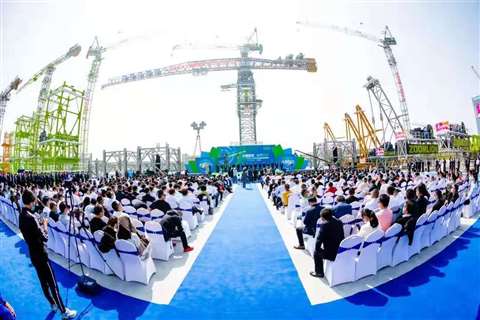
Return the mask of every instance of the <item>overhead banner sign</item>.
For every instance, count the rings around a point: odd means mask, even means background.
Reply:
[[[186,163],[186,169],[192,173],[211,173],[225,167],[236,166],[241,169],[244,166],[252,166],[256,167],[263,166],[275,166],[282,170],[288,171],[303,170],[309,165],[308,161],[302,157],[294,154],[292,148],[283,149],[281,145],[244,145],[240,146],[230,146],[214,147],[208,152],[202,152],[199,157]]]
[[[464,138],[452,137],[452,147],[455,148],[461,149],[466,151],[470,151],[470,141],[468,138]]]
[[[475,114],[476,118],[480,118],[480,95],[473,98],[472,99],[474,107]]]
[[[435,128],[436,134],[444,134],[448,132],[449,130],[449,122],[447,121],[443,121],[435,124]]]
[[[407,153],[410,154],[434,154],[438,153],[439,149],[438,144],[407,144]]]

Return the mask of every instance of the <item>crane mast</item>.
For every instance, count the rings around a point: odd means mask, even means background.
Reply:
[[[0,93],[0,138],[3,130],[3,126],[4,118],[6,110],[7,102],[10,100],[11,92],[18,89],[20,84],[23,81],[17,76],[9,85],[5,90]]]
[[[93,97],[94,92],[96,85],[101,64],[103,59],[102,55],[107,49],[101,46],[100,45],[97,37],[95,37],[94,41],[88,50],[86,58],[93,57],[92,63],[88,75],[88,79],[87,88],[85,92],[84,109],[82,116],[80,136],[80,149],[81,163],[83,167],[87,160],[88,146],[90,117],[91,113],[91,108]]]
[[[175,50],[182,49],[232,49],[240,51],[240,57],[234,58],[212,59],[186,62],[161,68],[147,70],[120,76],[109,79],[106,84],[102,85],[102,89],[107,87],[129,82],[182,74],[205,75],[209,72],[216,71],[224,71],[233,70],[237,71],[237,83],[220,86],[224,91],[233,88],[237,88],[237,112],[239,123],[239,136],[241,145],[257,144],[257,137],[256,118],[258,110],[261,106],[262,102],[256,95],[256,88],[252,70],[256,69],[279,70],[305,70],[309,72],[316,72],[317,69],[315,59],[309,58],[304,58],[303,54],[299,54],[294,59],[293,55],[289,55],[284,59],[279,58],[275,60],[255,58],[249,57],[249,53],[257,51],[261,54],[263,50],[263,46],[258,43],[258,37],[256,28],[244,44],[235,46],[229,45],[198,45],[190,43],[184,44],[178,44],[172,47],[172,54]]]

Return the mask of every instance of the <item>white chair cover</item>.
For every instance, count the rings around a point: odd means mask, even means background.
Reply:
[[[158,209],[155,209],[150,212],[151,221],[157,221],[161,219],[165,214],[164,212]]]
[[[48,218],[48,224],[47,228],[48,236],[47,244],[47,248],[53,251],[55,251],[55,236],[53,228],[55,228],[55,222],[52,218]]]
[[[431,245],[431,241],[432,231],[434,227],[438,214],[438,213],[437,209],[429,214],[427,219],[424,224],[424,228],[421,240],[420,250],[430,246]]]
[[[144,225],[140,220],[133,218],[130,219],[133,226],[135,227],[139,234],[144,235],[145,233]]]
[[[377,263],[377,257],[378,253],[384,233],[381,229],[377,229],[368,235],[365,239],[360,250],[359,255],[356,260],[355,275],[355,280],[357,280],[367,276],[376,274],[378,268]]]
[[[383,268],[392,264],[393,252],[394,247],[397,241],[398,236],[402,229],[402,225],[395,223],[387,229],[382,239],[382,243],[378,251],[377,260],[377,266],[378,270]]]
[[[165,240],[162,228],[160,224],[156,222],[152,221],[148,221],[145,225],[146,236],[150,239],[150,243],[152,247],[151,255],[153,259],[158,259],[168,261],[170,256],[174,253],[173,246],[171,240],[165,242]]]
[[[123,280],[125,280],[125,273],[123,264],[121,260],[120,259],[119,255],[116,251],[116,249],[111,249],[109,252],[105,253],[101,252],[101,254],[106,262],[107,264],[116,276]],[[103,236],[103,232],[102,230],[98,230],[94,232],[94,237],[97,243],[101,243],[100,242]]]
[[[138,220],[142,221],[143,222],[149,221],[151,220],[150,213],[148,210],[149,209],[142,208],[138,208],[137,211]]]
[[[67,231],[64,225],[59,221],[57,221],[56,226],[54,230],[55,244],[55,252],[63,256],[65,258],[68,251],[67,250],[67,239],[68,239],[67,235]]]
[[[342,221],[343,225],[344,232],[344,236],[345,238],[351,235],[354,222],[356,220],[354,216],[350,214],[348,214],[341,217],[340,216],[340,221]]]
[[[353,235],[346,238],[341,242],[335,261],[324,260],[325,275],[330,287],[343,283],[355,281],[355,260],[359,249],[363,241],[362,237],[355,235]]]
[[[129,199],[125,198],[121,199],[121,204],[124,206],[131,205],[131,201]]]
[[[422,243],[423,233],[425,229],[425,222],[427,221],[428,215],[427,213],[423,213],[418,219],[416,223],[412,244],[408,247],[408,251],[409,259],[414,255],[420,253]]]
[[[149,256],[144,259],[139,255],[137,250],[134,244],[124,239],[115,241],[115,246],[119,254],[124,267],[125,273],[125,281],[134,281],[139,282],[144,284],[148,284],[151,277],[156,271],[155,265],[151,257]]]
[[[96,270],[100,271],[104,274],[108,275],[112,274],[112,272],[105,262],[103,257],[101,256],[96,244],[95,238],[93,236],[89,231],[82,228],[80,231],[80,236],[83,242],[86,246],[87,250],[90,260],[89,259],[90,264],[89,267]]]

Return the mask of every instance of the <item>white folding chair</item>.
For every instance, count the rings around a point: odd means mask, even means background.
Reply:
[[[340,217],[340,222],[341,220],[343,224],[344,236],[345,238],[351,235],[352,229],[352,225],[356,219],[355,218],[353,215],[348,214]]]
[[[436,242],[440,240],[442,237],[444,226],[443,222],[445,213],[448,207],[444,206],[439,209],[439,210],[436,216],[436,217],[432,231],[430,237],[430,245],[432,245]]]
[[[164,212],[158,209],[153,209],[150,213],[151,221],[157,221],[161,220],[161,219],[165,214]]]
[[[437,219],[438,211],[436,210],[429,214],[427,219],[425,223],[424,224],[424,228],[421,240],[421,244],[420,249],[421,250],[431,245],[431,238],[436,219]]]
[[[402,225],[395,223],[387,229],[385,233],[383,238],[381,239],[382,243],[378,251],[377,258],[377,266],[378,270],[391,265],[393,256],[393,250],[397,240],[398,236],[402,229]]]
[[[148,221],[145,225],[145,231],[147,236],[150,240],[150,243],[152,247],[151,255],[153,259],[158,259],[168,261],[170,256],[174,253],[173,245],[171,240],[165,242],[164,234],[161,226],[159,223],[152,221]]]
[[[330,287],[343,283],[355,281],[355,260],[359,249],[363,241],[362,237],[356,235],[352,235],[344,239],[340,244],[336,257],[334,261],[324,260],[325,275]]]
[[[120,239],[122,240],[116,240],[115,245],[116,249],[119,254],[124,267],[125,273],[125,281],[134,281],[139,282],[144,284],[148,284],[151,278],[156,271],[155,265],[151,257],[142,258],[139,254],[137,249],[134,244],[126,240]]]
[[[54,230],[55,244],[55,252],[63,256],[65,258],[68,251],[67,250],[67,231],[64,225],[60,221],[56,221],[56,228],[52,229]]]
[[[381,229],[377,229],[368,235],[365,239],[359,252],[359,255],[356,259],[355,276],[355,280],[360,279],[369,275],[375,275],[378,269],[377,262],[378,264],[377,257],[378,253],[384,233]]]
[[[115,248],[112,249],[106,253],[101,252],[101,254],[109,267],[117,277],[123,280],[125,280],[125,273],[123,264]],[[102,230],[98,230],[94,232],[94,237],[97,243],[101,243],[100,242],[104,234]]]
[[[394,246],[391,266],[395,266],[401,263],[401,262],[408,261],[409,257],[409,242],[407,234],[401,231],[398,235],[398,239],[396,245]]]
[[[408,247],[408,256],[409,260],[413,255],[420,253],[422,242],[423,233],[425,229],[425,222],[427,221],[428,215],[427,213],[424,213],[417,219],[415,228],[413,236],[412,244]]]
[[[133,218],[130,219],[133,226],[135,227],[139,234],[144,235],[145,233],[144,225],[140,220]]]
[[[138,208],[137,211],[138,220],[143,221],[141,222],[146,222],[151,220],[150,213],[148,210],[149,209],[142,208]]]
[[[54,234],[55,222],[52,218],[48,218],[47,233],[48,233],[47,248],[53,251],[55,251],[55,234]]]
[[[98,248],[96,244],[95,238],[93,236],[89,231],[82,228],[80,231],[80,236],[83,242],[86,246],[87,250],[90,260],[89,259],[90,264],[89,267],[96,270],[100,271],[104,274],[108,275],[112,274],[112,272],[105,262],[103,257],[102,257]]]
[[[179,209],[182,213],[182,219],[186,221],[188,223],[190,230],[194,230],[198,225],[198,221],[197,216],[193,214],[192,209],[193,208],[181,208]]]

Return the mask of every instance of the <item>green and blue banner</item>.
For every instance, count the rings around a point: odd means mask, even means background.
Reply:
[[[244,145],[240,146],[230,146],[214,147],[208,152],[202,152],[201,155],[194,160],[189,161],[185,166],[190,173],[208,173],[215,172],[220,167],[243,166],[262,166],[266,165],[270,166],[274,165],[286,171],[292,171],[305,169],[308,165],[308,161],[304,158],[293,153],[292,148],[283,149],[281,145]]]

